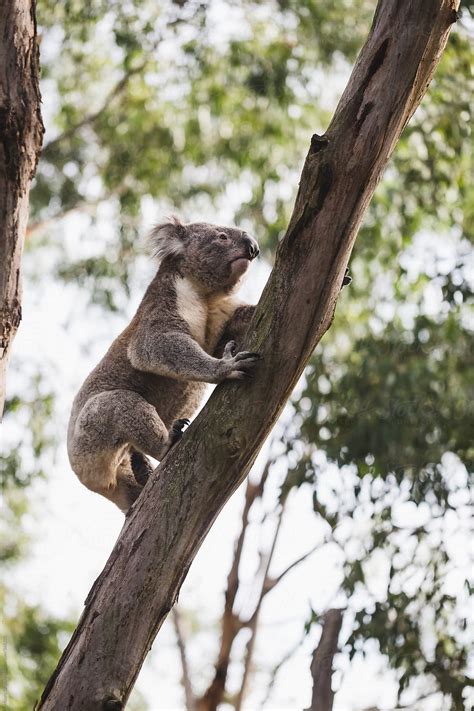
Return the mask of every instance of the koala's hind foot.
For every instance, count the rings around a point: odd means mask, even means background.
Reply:
[[[126,513],[139,496],[143,487],[136,479],[132,470],[130,454],[126,452],[115,464],[110,461],[114,458],[114,452],[108,453],[109,465],[104,462],[104,458],[100,457],[87,459],[87,468],[81,471],[77,466],[76,472],[82,483],[92,491],[101,495],[116,504],[121,511]]]
[[[190,422],[189,418],[183,418],[175,421],[172,426],[169,432],[170,447],[180,440],[185,430],[185,427],[189,426]]]
[[[105,496],[119,507],[122,512],[126,514],[138,498],[143,488],[142,484],[138,484],[132,472],[122,473],[118,472],[117,475],[116,483]]]
[[[184,433],[186,427],[190,425],[190,420],[186,418],[182,418],[175,421],[169,431],[168,438],[168,443],[165,451],[163,456],[168,453],[173,446],[181,439]]]
[[[154,469],[151,463],[145,455],[138,451],[133,450],[130,457],[131,461],[131,467],[136,481],[143,487],[147,482]]]

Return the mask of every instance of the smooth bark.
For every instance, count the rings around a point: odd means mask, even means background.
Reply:
[[[39,59],[34,0],[0,0],[0,326],[0,419],[4,409],[6,369],[12,343],[21,319],[21,258],[28,216],[29,188],[34,175],[42,143],[43,127],[40,110],[39,73]]]
[[[303,170],[294,211],[285,237],[279,247],[275,265],[247,335],[245,347],[262,353],[265,359],[253,382],[222,384],[176,448],[166,457],[134,506],[105,567],[88,596],[81,620],[41,698],[40,709],[97,711],[123,708],[153,640],[176,600],[187,571],[218,513],[248,472],[319,340],[330,326],[345,270],[363,214],[402,130],[424,94],[456,17],[456,4],[451,0],[380,0],[372,28],[326,134],[313,137]]]

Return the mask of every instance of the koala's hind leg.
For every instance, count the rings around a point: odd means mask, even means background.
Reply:
[[[122,390],[115,390],[100,393],[92,397],[84,406],[78,416],[69,438],[68,447],[72,467],[84,485],[114,502],[122,511],[126,511],[138,497],[145,482],[143,477],[136,477],[133,467],[132,454],[150,455],[160,461],[169,448],[169,439],[166,427],[153,406],[136,393]]]
[[[154,469],[151,463],[145,455],[138,451],[132,450],[130,457],[131,459],[131,467],[136,481],[142,486],[144,486],[148,480]]]
[[[130,454],[127,452],[122,461],[116,469],[115,485],[109,488],[106,493],[99,491],[99,492],[114,503],[120,508],[122,512],[126,513],[131,506],[137,499],[144,486],[138,483],[134,475],[131,465]]]

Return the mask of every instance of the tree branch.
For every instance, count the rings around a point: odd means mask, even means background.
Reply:
[[[296,652],[301,646],[304,640],[303,636],[280,660],[273,668],[271,671],[265,695],[260,707],[263,710],[269,707],[267,705],[277,677],[279,672],[284,665],[291,659]]]
[[[102,198],[92,201],[81,200],[79,203],[65,210],[36,221],[30,221],[27,226],[26,233],[26,239],[31,238],[35,233],[44,231],[48,229],[60,220],[75,212],[80,212],[92,215],[94,214],[98,205],[102,202]]]
[[[275,578],[267,577],[266,584],[263,594],[265,595],[273,589],[290,571],[299,565],[303,562],[315,552],[320,547],[319,543],[312,548],[304,554],[294,561]]]
[[[231,652],[234,641],[242,626],[241,621],[234,611],[234,605],[240,584],[239,575],[239,570],[242,552],[248,527],[250,510],[257,499],[261,498],[266,480],[273,461],[268,459],[261,476],[260,480],[256,485],[248,480],[247,485],[240,532],[235,544],[233,562],[228,575],[224,610],[222,619],[221,636],[221,641],[213,679],[207,690],[198,701],[198,711],[215,711],[222,700],[224,695]]]
[[[243,702],[245,695],[255,648],[259,617],[263,600],[266,594],[269,577],[269,571],[276,548],[285,509],[286,500],[283,500],[278,516],[277,523],[270,548],[265,558],[263,575],[261,589],[255,610],[246,626],[250,628],[251,634],[246,646],[243,675],[239,690],[236,697],[235,706],[235,711],[241,711]]]
[[[265,362],[252,382],[226,383],[217,388],[206,407],[150,479],[129,516],[104,569],[89,594],[81,620],[43,694],[39,709],[98,711],[123,709],[148,650],[175,601],[185,576],[203,540],[221,509],[246,475],[315,348],[330,325],[348,261],[362,217],[401,132],[423,96],[447,40],[457,3],[450,0],[380,0],[369,37],[358,59],[325,137],[314,136],[306,159],[291,222],[277,252],[275,265],[247,334],[245,349],[262,352]]]
[[[172,611],[172,618],[177,640],[177,644],[180,656],[182,669],[182,684],[185,695],[186,711],[195,711],[196,707],[196,701],[193,692],[186,651],[186,648],[184,636],[181,626],[181,621],[178,608],[175,606]]]
[[[66,140],[70,138],[82,128],[88,125],[95,123],[105,110],[109,108],[111,102],[125,91],[131,78],[143,71],[148,61],[148,57],[135,66],[128,69],[107,95],[103,103],[97,110],[86,115],[79,121],[65,130],[55,138],[46,143],[42,152],[42,159],[48,160],[50,155],[54,153],[58,146]],[[151,48],[155,49],[158,43]]]
[[[318,645],[313,652],[311,667],[311,672],[313,679],[313,686],[311,706],[305,711],[332,711],[334,695],[331,684],[333,659],[338,647],[338,639],[342,623],[342,611],[338,609],[330,609],[324,614],[321,638]]]

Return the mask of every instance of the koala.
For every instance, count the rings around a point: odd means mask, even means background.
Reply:
[[[233,295],[241,278],[259,253],[257,242],[240,229],[219,226],[202,222],[184,224],[176,217],[155,226],[148,238],[152,253],[158,262],[158,269],[129,325],[115,340],[103,358],[87,378],[74,400],[68,428],[68,454],[72,469],[85,486],[109,499],[125,513],[138,497],[153,469],[147,455],[160,461],[178,440],[200,403],[206,384],[251,377],[260,357],[257,353],[235,350],[246,330],[256,307],[243,304]]]

